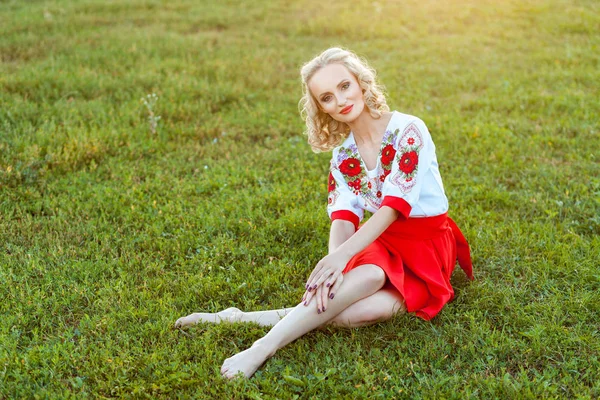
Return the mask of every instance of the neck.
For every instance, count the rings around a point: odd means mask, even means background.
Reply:
[[[348,125],[353,133],[354,138],[356,143],[360,145],[364,144],[369,145],[373,145],[381,142],[382,136],[381,128],[379,126],[380,119],[374,119],[370,114],[366,106],[362,113],[354,120],[348,123]]]

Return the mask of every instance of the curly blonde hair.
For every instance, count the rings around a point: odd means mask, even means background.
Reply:
[[[323,112],[308,87],[308,82],[318,70],[330,64],[335,63],[343,65],[354,75],[362,89],[365,104],[369,110],[371,116],[376,119],[380,118],[383,112],[389,110],[384,93],[384,87],[376,82],[376,71],[368,65],[367,61],[351,51],[337,47],[333,47],[326,50],[302,66],[301,75],[303,95],[299,102],[300,115],[305,121],[307,129],[304,133],[308,138],[308,142],[315,153],[331,150],[341,143],[350,133],[349,125],[334,120],[330,115]]]

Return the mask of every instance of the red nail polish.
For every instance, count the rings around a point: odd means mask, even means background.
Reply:
[[[331,293],[329,296],[330,299],[333,299],[334,297],[334,293]]]

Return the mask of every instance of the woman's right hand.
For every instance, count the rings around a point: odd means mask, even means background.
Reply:
[[[315,289],[305,291],[302,301],[305,306],[309,305],[312,298],[316,296],[317,312],[320,313],[326,311],[328,302],[334,298],[340,287],[343,281],[343,274],[340,273],[335,276],[331,276],[327,279]]]

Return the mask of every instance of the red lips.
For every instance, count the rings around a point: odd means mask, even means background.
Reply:
[[[350,112],[353,107],[353,105],[351,105],[346,107],[339,112],[342,114],[346,114]]]

